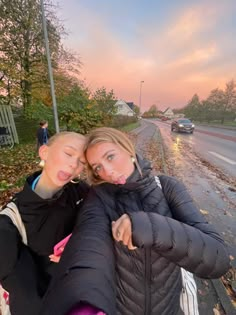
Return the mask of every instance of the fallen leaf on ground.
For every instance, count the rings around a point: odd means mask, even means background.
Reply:
[[[200,212],[204,215],[208,215],[210,213],[206,210],[202,209],[200,209]]]

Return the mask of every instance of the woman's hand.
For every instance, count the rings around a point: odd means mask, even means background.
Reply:
[[[133,246],[132,241],[132,230],[131,221],[128,215],[127,214],[123,214],[117,221],[113,221],[112,224],[112,234],[114,239],[119,242],[120,241],[131,250],[133,250],[137,248],[138,247]]]

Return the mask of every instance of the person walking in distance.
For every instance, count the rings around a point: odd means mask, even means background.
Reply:
[[[40,121],[38,130],[37,131],[37,153],[39,149],[43,144],[47,144],[48,142],[49,137],[48,128],[48,122],[45,120],[41,120],[43,121]]]

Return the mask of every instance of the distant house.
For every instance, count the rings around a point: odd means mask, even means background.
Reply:
[[[133,111],[134,107],[134,103],[132,102],[126,102],[126,103]]]
[[[175,118],[184,118],[185,115],[182,113],[177,113],[179,114],[175,114]]]
[[[163,110],[163,114],[162,112],[163,116],[164,116],[171,119],[174,118],[175,115],[174,114],[171,108],[168,107],[164,112]]]
[[[135,116],[136,115],[134,111],[130,108],[126,102],[122,100],[118,100],[115,104],[116,108],[117,106],[117,111],[116,115],[133,116]]]

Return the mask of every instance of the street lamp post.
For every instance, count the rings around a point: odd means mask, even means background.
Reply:
[[[46,21],[45,15],[44,6],[43,0],[41,0],[42,21],[43,27],[44,36],[45,42],[46,53],[48,64],[48,70],[50,82],[51,94],[53,104],[54,120],[55,125],[55,129],[57,133],[60,131],[59,128],[58,116],[56,99],[55,95],[55,91],[54,84],[52,68],[51,61],[48,36]]]
[[[139,99],[139,103],[140,115],[141,117],[141,103],[142,89],[142,85],[144,82],[145,81],[140,81],[140,90]]]

